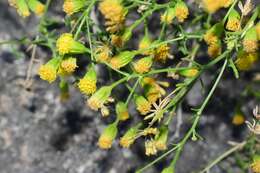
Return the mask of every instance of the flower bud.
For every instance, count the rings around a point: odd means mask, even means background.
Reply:
[[[162,97],[162,95],[160,91],[155,85],[145,85],[144,88],[144,92],[145,96],[150,103],[155,103],[158,99]]]
[[[200,71],[196,68],[189,68],[191,69],[187,69],[179,71],[179,74],[185,77],[190,78],[195,77],[199,72]]]
[[[132,61],[135,55],[135,53],[130,51],[125,51],[123,52],[122,52],[115,56],[110,60],[110,65],[111,63],[112,68],[116,69],[120,69],[120,68],[125,66]]]
[[[175,9],[175,15],[178,21],[182,23],[187,18],[189,14],[189,11],[187,5],[182,1],[178,0],[176,5],[174,9]]]
[[[240,112],[236,112],[232,119],[232,124],[236,125],[234,126],[239,126],[243,124],[245,122],[245,118],[243,114]]]
[[[137,110],[142,114],[140,115],[144,115],[148,113],[149,111],[150,113],[151,105],[143,96],[135,95],[135,96],[134,98]]]
[[[83,0],[65,0],[63,6],[63,10],[67,15],[71,15],[75,13],[80,11],[85,5],[85,2],[87,1]]]
[[[23,17],[28,17],[30,14],[29,8],[27,2],[24,0],[16,0],[16,4],[15,5],[17,9],[18,14]]]
[[[92,94],[96,91],[96,87],[97,77],[96,72],[94,66],[90,66],[88,69],[87,73],[85,74],[83,78],[79,80],[78,86],[80,90],[80,92],[86,95],[88,95]]]
[[[139,43],[139,50],[141,50],[149,48],[152,42],[149,36],[148,32],[146,32],[144,36]],[[145,50],[140,54],[146,55],[150,55],[152,52],[152,50]]]
[[[142,58],[137,61],[133,64],[134,69],[136,72],[141,74],[149,72],[152,65],[153,61],[151,57],[144,57],[146,58]]]
[[[145,153],[147,156],[156,155],[157,153],[156,142],[152,139],[150,140],[145,141]]]
[[[120,138],[120,145],[124,148],[129,148],[134,142],[138,134],[138,131],[140,124],[136,125],[138,126],[132,127],[123,135],[124,136]]]
[[[162,173],[174,173],[174,168],[170,166],[171,167],[164,168],[162,171]]]
[[[162,23],[165,23],[169,25],[172,23],[175,16],[175,8],[168,8],[160,18]]]
[[[60,62],[60,58],[56,57],[57,58],[53,58],[50,60],[45,64],[40,66],[38,73],[39,74],[41,79],[48,81],[50,83],[51,83],[55,81],[57,76],[57,72]]]
[[[166,150],[167,148],[168,132],[168,128],[167,126],[162,126],[160,129],[160,131],[159,136],[158,134],[155,138],[157,151],[158,150]]]
[[[60,36],[56,43],[56,46],[58,50],[59,54],[63,55],[66,54],[71,53],[75,54],[88,52],[87,51],[88,49],[81,43],[74,40],[72,34],[68,33],[65,33]]]
[[[254,173],[260,173],[260,155],[255,155],[253,159],[253,163],[251,164],[251,168]]]
[[[112,87],[110,86],[103,86],[90,97],[87,102],[88,105],[91,109],[96,111],[104,105],[104,104],[108,99],[111,93],[112,89]]]
[[[118,117],[120,121],[124,121],[128,119],[129,119],[129,115],[127,106],[123,101],[122,103],[121,101],[117,103],[116,106],[116,111],[117,117]]]
[[[228,20],[226,25],[226,29],[227,29],[231,31],[236,31],[240,30],[241,27],[240,24],[241,26],[240,21],[240,16],[238,12],[234,9],[230,12],[230,13],[228,17]]]
[[[45,5],[40,2],[41,1],[35,0],[28,0],[27,3],[28,1],[28,5],[31,10],[37,15],[39,16],[43,15],[45,9]]]
[[[244,38],[243,41],[243,46],[245,51],[249,53],[256,52],[258,49],[258,44],[257,40],[258,42],[257,36],[256,27],[251,27],[246,33]]]
[[[99,136],[98,145],[101,149],[107,149],[111,148],[113,142],[116,137],[118,131],[117,126],[117,124],[115,123],[111,123],[113,124],[109,124],[103,131],[100,137]]]
[[[63,102],[67,101],[68,100],[70,96],[69,91],[69,87],[68,83],[64,80],[61,80],[59,84],[60,92],[60,101]]]

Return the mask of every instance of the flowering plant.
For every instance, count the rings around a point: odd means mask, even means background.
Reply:
[[[169,166],[163,169],[162,173],[173,173],[184,146],[188,140],[198,141],[200,137],[196,131],[202,115],[225,71],[230,67],[235,77],[239,79],[239,74],[252,69],[257,62],[259,53],[260,27],[259,19],[260,13],[260,6],[254,6],[250,0],[243,4],[238,0],[203,0],[196,2],[187,2],[180,0],[172,0],[162,3],[152,0],[63,0],[64,21],[67,31],[62,33],[49,29],[48,10],[52,0],[48,0],[45,4],[38,0],[9,0],[9,4],[16,9],[19,15],[25,18],[33,12],[41,18],[39,25],[39,32],[35,39],[29,41],[33,46],[33,52],[39,47],[46,47],[50,49],[52,54],[47,62],[39,67],[38,74],[41,79],[51,83],[58,81],[61,94],[61,101],[69,99],[69,87],[76,87],[86,99],[86,106],[92,110],[100,112],[103,117],[114,116],[114,121],[106,127],[97,142],[100,149],[110,149],[118,135],[119,124],[129,119],[135,119],[137,123],[132,125],[119,139],[119,144],[124,148],[130,148],[138,138],[145,138],[144,147],[146,156],[156,155],[160,152],[165,152],[151,163],[136,172],[141,172],[173,152],[175,154]],[[176,110],[181,104],[187,94],[195,83],[200,80],[205,71],[216,67],[221,66],[217,71],[216,79],[201,105],[194,111],[192,125],[185,135],[177,144],[171,145],[169,139],[171,129],[170,124],[175,117]],[[244,142],[237,144],[214,161],[201,172],[206,172],[214,165],[231,153],[248,145],[253,146],[257,141],[255,135],[259,134],[259,123],[258,109],[254,113],[254,123],[246,122],[253,134]],[[251,168],[255,173],[260,173],[259,151],[255,151],[253,156],[249,156],[252,161]],[[233,119],[233,124],[238,125],[245,122],[244,116],[238,110]],[[113,92],[118,86],[124,86],[127,98],[121,98]],[[98,71],[101,67],[108,71],[110,80],[105,81],[101,80]],[[128,110],[132,103],[140,116],[136,116]],[[157,32],[153,33],[154,29],[150,24],[152,20],[157,21],[156,26],[160,26]],[[84,65],[84,75],[75,74]],[[88,65],[80,64],[80,59],[88,59]],[[137,15],[138,19],[131,19],[132,14]],[[202,51],[207,48],[207,54]],[[202,61],[200,57],[207,57]],[[111,109],[111,104],[115,110]]]

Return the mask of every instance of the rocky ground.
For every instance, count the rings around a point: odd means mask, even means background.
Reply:
[[[59,92],[57,87],[57,83],[51,85],[39,79],[36,73],[39,62],[34,65],[32,71],[33,83],[30,89],[25,89],[23,85],[26,75],[30,58],[28,53],[17,54],[16,49],[25,52],[26,47],[20,46],[1,45],[0,50],[0,171],[2,173],[132,173],[136,168],[144,165],[149,162],[153,158],[147,158],[143,153],[143,142],[138,142],[134,147],[129,150],[121,149],[117,142],[110,151],[103,151],[98,148],[96,143],[99,135],[106,123],[99,114],[91,111],[84,105],[84,99],[77,89],[71,88],[71,99],[66,103],[61,103],[59,99]],[[235,128],[231,123],[231,118],[237,98],[249,78],[246,76],[239,81],[234,80],[230,72],[227,72],[225,79],[222,81],[208,107],[203,114],[198,132],[205,140],[197,142],[189,142],[186,146],[177,167],[176,173],[190,173],[199,170],[211,160],[229,148],[227,141],[232,140],[240,142],[248,131],[243,125],[241,128]],[[20,21],[17,16],[14,10],[10,9],[5,2],[0,1],[0,41],[19,38],[25,34],[32,35],[37,22],[34,18],[28,21]],[[201,88],[198,82],[194,87],[183,104],[177,115],[182,121],[180,137],[190,127],[189,121],[191,116],[190,107],[199,105],[204,97],[201,94]],[[234,160],[228,159],[220,165],[212,168],[211,173],[225,173],[229,169],[233,172],[239,173],[234,167]],[[249,97],[242,108],[246,113],[248,119],[250,119],[252,109],[257,103],[253,97]],[[167,159],[148,170],[147,173],[157,173],[168,163]],[[213,71],[203,75],[203,80],[210,81],[214,78],[210,77]],[[47,54],[43,51],[38,49],[37,56],[43,59]],[[171,125],[172,129],[172,135],[176,131],[177,117]],[[178,140],[176,136],[171,139],[173,142]],[[209,81],[205,84],[211,84]],[[258,85],[256,89],[260,89]]]

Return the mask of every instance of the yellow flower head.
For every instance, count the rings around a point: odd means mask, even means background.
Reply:
[[[45,7],[46,6],[39,1],[37,0],[29,0],[27,1],[29,6],[29,7],[36,15],[40,16],[44,13]]]
[[[127,12],[123,6],[122,5],[120,0],[102,0],[102,1],[99,5],[99,9],[107,21],[106,22],[107,30],[112,33],[116,32],[120,30],[124,24],[126,12]]]
[[[204,37],[204,41],[209,45],[212,44],[216,44],[219,40],[220,37],[222,33],[224,28],[222,23],[218,23],[214,25],[205,33]]]
[[[237,126],[241,125],[245,122],[245,118],[244,115],[241,114],[241,113],[237,113],[233,116],[232,123],[233,124]]]
[[[78,84],[79,90],[80,88],[81,93],[88,95],[93,94],[96,90],[96,86],[97,78],[95,70],[93,66],[90,66],[87,73],[85,75],[82,79],[81,78]]]
[[[169,52],[170,48],[167,44],[162,44],[164,45],[161,45],[157,48],[155,49],[154,54],[154,59],[157,61],[163,62],[164,63],[169,56]]]
[[[241,71],[246,71],[251,69],[258,59],[258,53],[248,53],[244,51],[239,51],[238,54],[237,59],[235,63],[237,68]]]
[[[221,46],[221,42],[219,41],[215,44],[210,44],[208,48],[208,55],[213,58],[214,58],[220,55],[222,50]]]
[[[124,121],[128,119],[129,119],[129,115],[127,105],[123,102],[118,102],[116,106],[116,110],[117,118],[118,116],[119,120]]]
[[[214,13],[222,7],[222,4],[220,0],[202,0],[202,3],[204,8],[207,12],[212,14],[213,13]]]
[[[108,125],[104,130],[100,137],[99,136],[98,145],[101,149],[110,149],[112,145],[113,141],[115,138],[117,134],[117,124],[113,123],[113,124]]]
[[[157,153],[156,142],[152,139],[145,142],[145,153],[147,156],[156,155]]]
[[[83,0],[65,0],[63,6],[63,10],[66,14],[71,15],[81,10],[85,5],[85,1]]]
[[[134,69],[136,72],[141,74],[149,72],[153,62],[151,57],[146,57],[141,59],[140,59],[133,64]]]
[[[111,50],[109,46],[108,45],[104,45],[100,47],[96,50],[95,55],[96,53],[96,60],[99,62],[104,63],[109,61],[111,53]]]
[[[140,125],[138,123],[138,125],[129,129],[123,136],[123,137],[120,138],[120,145],[124,148],[129,148],[134,142],[137,136],[138,130],[138,129]]]
[[[245,51],[249,53],[256,52],[258,49],[258,41],[257,36],[256,27],[251,27],[246,33],[246,34],[243,40],[243,46]]]
[[[164,23],[168,24],[168,25],[172,23],[175,16],[175,8],[169,8],[164,12],[165,13],[161,15],[160,19],[162,23]]]
[[[251,168],[254,173],[260,173],[260,155],[256,155],[255,157],[254,155],[253,163],[251,164]]]
[[[69,33],[65,33],[61,35],[58,39],[56,43],[56,47],[57,47],[59,53],[62,55],[70,53],[83,53],[87,51],[87,48],[82,44],[81,43],[74,40],[72,34]]]
[[[119,69],[125,66],[130,63],[133,59],[135,55],[135,53],[130,51],[126,51],[122,52],[115,56],[111,58],[110,63],[110,65],[113,67],[111,68],[118,69]]]
[[[135,102],[137,109],[140,113],[141,115],[145,115],[150,112],[151,108],[151,103],[146,100],[143,96],[140,96],[136,95],[135,98]]]
[[[240,17],[239,13],[235,10],[234,9],[230,12],[226,26],[226,30],[227,29],[231,31],[236,31],[240,30],[241,26],[240,25]]]
[[[62,60],[60,65],[63,70],[67,73],[73,73],[78,66],[77,66],[76,62],[76,58],[70,57],[64,60]]]
[[[45,64],[41,66],[40,67],[38,73],[39,74],[41,79],[48,81],[50,83],[54,82],[56,80],[57,74],[57,70],[59,66],[60,60],[59,58],[53,58]]]
[[[184,22],[184,20],[188,17],[189,13],[189,11],[187,5],[182,1],[178,1],[175,7],[175,15],[179,22]]]
[[[111,93],[112,89],[112,87],[110,86],[103,86],[90,97],[87,102],[88,106],[93,110],[94,110],[98,111],[97,110],[102,107],[109,97]]]

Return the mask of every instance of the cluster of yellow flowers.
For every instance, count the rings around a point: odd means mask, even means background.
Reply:
[[[182,0],[175,0],[165,4],[160,4],[140,1],[126,2],[122,0],[95,0],[91,1],[83,0],[64,0],[63,9],[67,16],[68,21],[71,21],[71,32],[61,34],[56,40],[56,44],[54,56],[46,63],[40,66],[38,73],[41,79],[53,83],[58,77],[60,81],[61,97],[63,101],[69,98],[69,87],[66,77],[72,76],[78,67],[77,56],[89,54],[91,58],[86,70],[85,74],[75,80],[76,86],[86,99],[86,104],[92,111],[100,111],[103,117],[109,116],[112,111],[107,108],[109,103],[116,102],[115,107],[116,120],[104,129],[98,140],[98,146],[103,149],[110,149],[118,133],[118,123],[132,118],[128,108],[131,101],[135,104],[135,108],[144,120],[128,129],[120,139],[119,144],[124,148],[129,148],[139,137],[145,137],[144,147],[146,156],[154,155],[159,152],[167,149],[168,142],[169,128],[167,123],[161,123],[170,101],[174,96],[175,92],[167,93],[171,82],[158,79],[157,73],[165,72],[169,74],[171,72],[177,75],[179,79],[186,82],[196,78],[203,68],[194,59],[197,50],[189,50],[189,40],[193,40],[195,44],[200,44],[204,41],[207,45],[209,57],[215,58],[220,56],[224,49],[234,50],[236,57],[235,65],[240,70],[249,70],[258,60],[258,49],[260,37],[260,23],[255,24],[253,20],[249,25],[243,21],[244,17],[231,4],[236,5],[234,0],[202,0],[201,4],[207,15],[211,16],[221,8],[229,8],[226,18],[211,25],[209,20],[198,33],[188,33],[185,28],[189,15],[189,6]],[[9,0],[10,5],[16,8],[21,16],[26,17],[30,15],[30,10],[42,15],[46,7],[39,0]],[[110,84],[99,86],[97,66],[101,64],[111,72],[117,72],[121,79]],[[148,22],[149,15],[159,11],[162,28],[159,38],[152,38]],[[178,43],[179,49],[189,59],[189,63],[182,59],[178,63],[175,70],[170,71],[173,56],[171,52],[171,44],[176,41]],[[143,27],[144,33],[139,40],[135,50],[131,50],[126,46],[128,41],[134,38],[133,30],[142,24],[144,23]],[[120,84],[124,84],[129,90],[129,95],[125,101],[112,97],[112,90]],[[103,27],[91,20],[90,14],[96,5],[105,22]],[[131,24],[126,23],[129,12],[137,7],[146,10],[139,12],[141,16]],[[233,124],[239,125],[246,120],[238,113],[233,120]],[[252,164],[252,170],[259,173],[259,160]],[[166,173],[174,173],[173,167],[167,167],[161,172]],[[180,83],[175,91],[179,91],[182,85],[186,88],[186,83]],[[178,38],[166,39],[177,32]],[[166,30],[177,25],[176,32]],[[136,78],[136,84],[132,85],[131,80]]]

